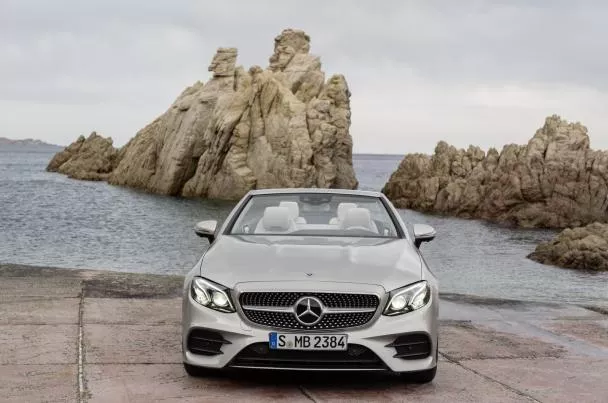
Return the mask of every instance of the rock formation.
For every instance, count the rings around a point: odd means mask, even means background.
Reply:
[[[474,218],[480,218],[517,226],[558,228],[581,226],[595,221],[608,222],[608,152],[591,150],[586,127],[578,123],[568,123],[555,115],[547,118],[543,127],[539,129],[527,145],[506,145],[500,153],[494,148],[485,153],[479,148],[471,146],[466,150],[457,149],[441,141],[437,146],[434,155],[408,154],[385,186],[383,191],[397,207]]]
[[[155,193],[227,199],[237,199],[251,189],[277,187],[308,187],[357,188],[357,182],[352,165],[352,139],[349,133],[350,119],[350,93],[343,75],[334,75],[326,81],[319,58],[309,54],[310,38],[302,31],[286,29],[275,40],[274,53],[266,70],[256,66],[247,70],[236,66],[237,50],[233,48],[219,48],[208,69],[214,74],[207,83],[198,82],[184,91],[166,112],[137,133],[120,152],[120,161],[107,180],[113,184],[142,188]]]
[[[566,229],[556,236],[552,241],[539,244],[534,252],[527,257],[541,263],[554,265],[569,268],[598,271],[604,271],[608,270],[608,224],[594,223],[582,228]]]
[[[92,132],[88,138],[81,136],[74,142],[60,152],[55,155],[47,167],[47,171],[63,173],[72,178],[86,180],[106,180],[117,165],[119,161],[119,151],[113,147],[112,139],[99,136],[96,132]]]

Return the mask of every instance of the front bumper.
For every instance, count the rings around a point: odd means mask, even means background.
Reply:
[[[415,372],[434,368],[437,364],[437,334],[438,298],[434,292],[429,303],[420,310],[401,315],[389,317],[378,315],[365,327],[353,329],[323,331],[322,334],[347,334],[349,346],[362,346],[374,353],[383,363],[382,368],[376,368],[396,372]],[[278,331],[282,333],[299,333],[294,330],[272,329],[254,325],[243,319],[240,313],[224,313],[215,311],[197,304],[187,293],[183,301],[182,340],[183,361],[188,364],[208,368],[227,368],[231,367],[262,368],[257,366],[247,365],[239,365],[234,361],[238,354],[249,346],[268,343],[270,331]],[[430,356],[419,359],[406,359],[395,357],[396,349],[390,345],[400,336],[409,334],[427,335],[430,340]],[[219,333],[226,342],[221,345],[221,354],[213,355],[195,354],[188,350],[188,336],[194,329],[205,329]],[[310,364],[304,368],[284,367],[277,363],[271,367],[264,366],[265,369],[283,369],[330,370],[339,368]],[[338,370],[370,370],[355,366],[351,368],[347,366]],[[316,333],[310,331],[301,333]]]

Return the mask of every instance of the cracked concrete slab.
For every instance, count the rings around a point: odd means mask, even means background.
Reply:
[[[140,363],[182,363],[181,350],[181,327],[177,325],[160,325],[156,326],[134,325],[112,325],[90,324],[84,326],[84,338],[85,358],[87,363],[129,363],[133,364]]]
[[[179,324],[181,321],[181,298],[161,299],[139,299],[133,298],[123,299],[101,298],[89,298],[85,300],[83,320],[85,324],[141,324],[148,325],[171,324]]]
[[[608,370],[608,360],[591,360],[579,358],[558,359],[546,358],[536,359],[484,360],[475,360],[463,362],[465,366],[473,369],[493,378],[500,379],[503,383],[530,395],[538,400],[546,402],[560,402],[569,403],[573,402],[604,403],[608,401],[608,386],[605,381]]]
[[[441,302],[440,355],[438,375],[433,384],[421,385],[406,384],[399,377],[376,374],[316,374],[276,372],[231,372],[220,377],[197,379],[186,376],[181,364],[180,294],[183,280],[176,276],[163,277],[140,274],[45,268],[0,264],[0,401],[67,401],[76,400],[80,393],[91,401],[211,400],[216,401],[320,400],[343,401],[521,401],[608,401],[606,388],[601,377],[608,372],[608,348],[605,343],[606,311],[566,305],[501,300],[451,295]],[[79,389],[78,366],[79,305],[82,301],[83,365],[84,384]]]
[[[452,360],[475,359],[508,358],[560,357],[565,352],[561,347],[533,338],[527,338],[512,334],[497,331],[487,327],[464,322],[451,322],[453,323],[440,325],[440,350]]]
[[[608,348],[608,320],[585,321],[575,320],[558,320],[554,321],[544,321],[539,323],[539,326],[552,332],[570,336],[576,339],[598,346]]]
[[[0,325],[0,364],[75,364],[77,360],[78,325]]]
[[[147,402],[160,400],[165,401],[196,402],[206,401],[213,402],[233,402],[237,401],[252,402],[284,401],[293,402],[311,402],[295,385],[278,385],[271,383],[263,384],[242,379],[235,379],[231,377],[215,377],[204,379],[191,378],[184,372],[182,363],[166,365],[88,365],[86,379],[89,392],[88,402]]]
[[[361,374],[344,377],[340,380],[326,378],[324,382],[313,384],[303,384],[305,388],[316,401],[372,401],[395,402],[402,401],[433,402],[519,402],[528,400],[523,396],[497,383],[486,379],[453,363],[443,362],[433,383],[424,385],[409,384],[397,376],[390,380],[385,377],[371,377]]]
[[[0,301],[0,325],[13,324],[78,324],[79,298],[74,298],[34,299],[21,297],[3,301]]]
[[[44,299],[56,297],[65,297],[78,298],[82,290],[82,280],[69,278],[68,279],[56,278],[28,278],[20,277],[18,278],[3,278],[0,282],[0,302],[10,301],[16,298],[28,297],[34,299]]]
[[[51,402],[68,402],[77,400],[77,388],[76,379],[77,367],[73,363],[72,365],[0,365],[0,402],[15,402],[15,403],[40,401]]]

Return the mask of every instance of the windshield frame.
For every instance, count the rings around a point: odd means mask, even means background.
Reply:
[[[300,196],[310,194],[318,194],[318,192],[274,192],[265,194],[250,194],[239,204],[237,209],[223,229],[222,235],[241,236],[277,236],[282,237],[286,236],[301,237],[332,237],[355,238],[394,239],[403,239],[407,238],[405,230],[400,224],[400,222],[395,215],[396,213],[384,197],[378,196],[348,193],[328,192],[328,194],[347,197],[351,196],[359,198],[367,198],[379,201],[385,210],[391,222],[395,229],[396,235],[391,237],[381,236],[334,234],[313,235],[307,234],[254,234],[232,233],[232,229],[246,208],[254,197],[277,196]]]

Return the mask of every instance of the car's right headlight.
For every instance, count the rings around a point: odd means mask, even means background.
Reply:
[[[231,313],[236,311],[230,297],[230,291],[228,288],[200,277],[194,277],[191,283],[191,296],[196,302],[204,306],[217,311]]]
[[[422,308],[430,301],[431,295],[431,291],[430,287],[426,281],[421,281],[410,285],[390,292],[389,299],[383,313],[384,315],[391,316],[403,314]]]

